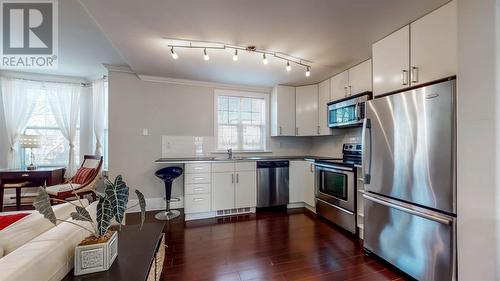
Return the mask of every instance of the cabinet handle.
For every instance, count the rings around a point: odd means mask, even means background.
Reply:
[[[283,134],[282,133],[282,126],[279,126],[279,135]]]
[[[25,173],[26,174],[21,174],[22,177],[29,177],[29,174]]]
[[[194,191],[202,191],[205,189],[203,188],[194,188]]]
[[[197,201],[202,201],[205,199],[203,198],[195,198],[192,200]]]
[[[206,178],[202,177],[196,177],[193,179],[198,180],[203,180]]]
[[[239,183],[239,175],[237,172],[236,177],[236,183]]]
[[[412,78],[411,81],[413,83],[418,83],[418,69],[419,71],[418,67],[412,67],[411,78]]]
[[[319,136],[320,132],[320,126],[317,126],[317,133]]]
[[[351,85],[347,86],[349,87],[349,94],[347,95],[351,96],[352,94],[352,86]]]
[[[310,164],[310,172],[313,173],[313,164]]]
[[[299,129],[300,128],[296,127],[296,134],[298,137],[299,133]]]
[[[195,167],[192,169],[197,170],[201,170],[204,168],[200,167]]]
[[[346,98],[348,94],[348,86],[344,86],[344,92]]]
[[[234,183],[234,174],[230,175],[232,176],[232,183]]]
[[[402,70],[402,74],[401,77],[402,81],[402,85],[404,86],[408,85],[408,71],[406,70]]]

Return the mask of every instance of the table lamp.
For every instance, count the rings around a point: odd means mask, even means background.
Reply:
[[[20,146],[25,149],[29,148],[31,153],[30,158],[30,165],[25,168],[28,170],[36,170],[37,168],[35,164],[34,163],[35,161],[33,151],[34,148],[40,148],[41,146],[41,136],[37,135],[21,135],[19,141]]]

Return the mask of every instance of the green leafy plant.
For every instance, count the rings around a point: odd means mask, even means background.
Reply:
[[[121,227],[126,210],[138,206],[140,207],[141,215],[141,229],[145,219],[146,202],[144,196],[139,190],[134,190],[138,200],[138,204],[127,208],[129,197],[129,188],[123,180],[121,175],[118,175],[113,182],[104,178],[100,179],[97,183],[98,188],[104,191],[105,193],[95,192],[98,198],[96,214],[96,221],[94,221],[89,213],[84,207],[78,196],[79,205],[69,201],[50,198],[44,186],[39,188],[37,196],[33,204],[36,210],[52,223],[56,225],[58,221],[71,223],[80,227],[91,233],[94,237],[99,238],[105,235],[108,231],[114,219]],[[74,205],[76,210],[69,215],[73,220],[90,222],[92,226],[92,230],[71,221],[57,219],[51,205],[51,200],[68,203]],[[70,182],[70,187],[74,190]]]

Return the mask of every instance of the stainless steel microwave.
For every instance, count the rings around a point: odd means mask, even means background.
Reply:
[[[359,94],[355,95],[328,103],[328,126],[331,128],[336,128],[356,126],[361,126],[365,117],[365,105],[366,101],[372,99],[372,92],[364,92]]]

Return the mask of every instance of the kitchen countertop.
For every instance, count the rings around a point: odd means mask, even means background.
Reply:
[[[188,157],[166,158],[160,158],[155,161],[155,163],[186,163],[195,162],[200,163],[207,162],[205,163],[222,162],[245,161],[255,161],[278,160],[306,160],[310,161],[321,160],[325,160],[340,159],[338,158],[329,157],[311,156],[257,156],[237,157],[233,157],[233,159],[229,159],[226,157],[212,157],[209,156],[205,157]]]

